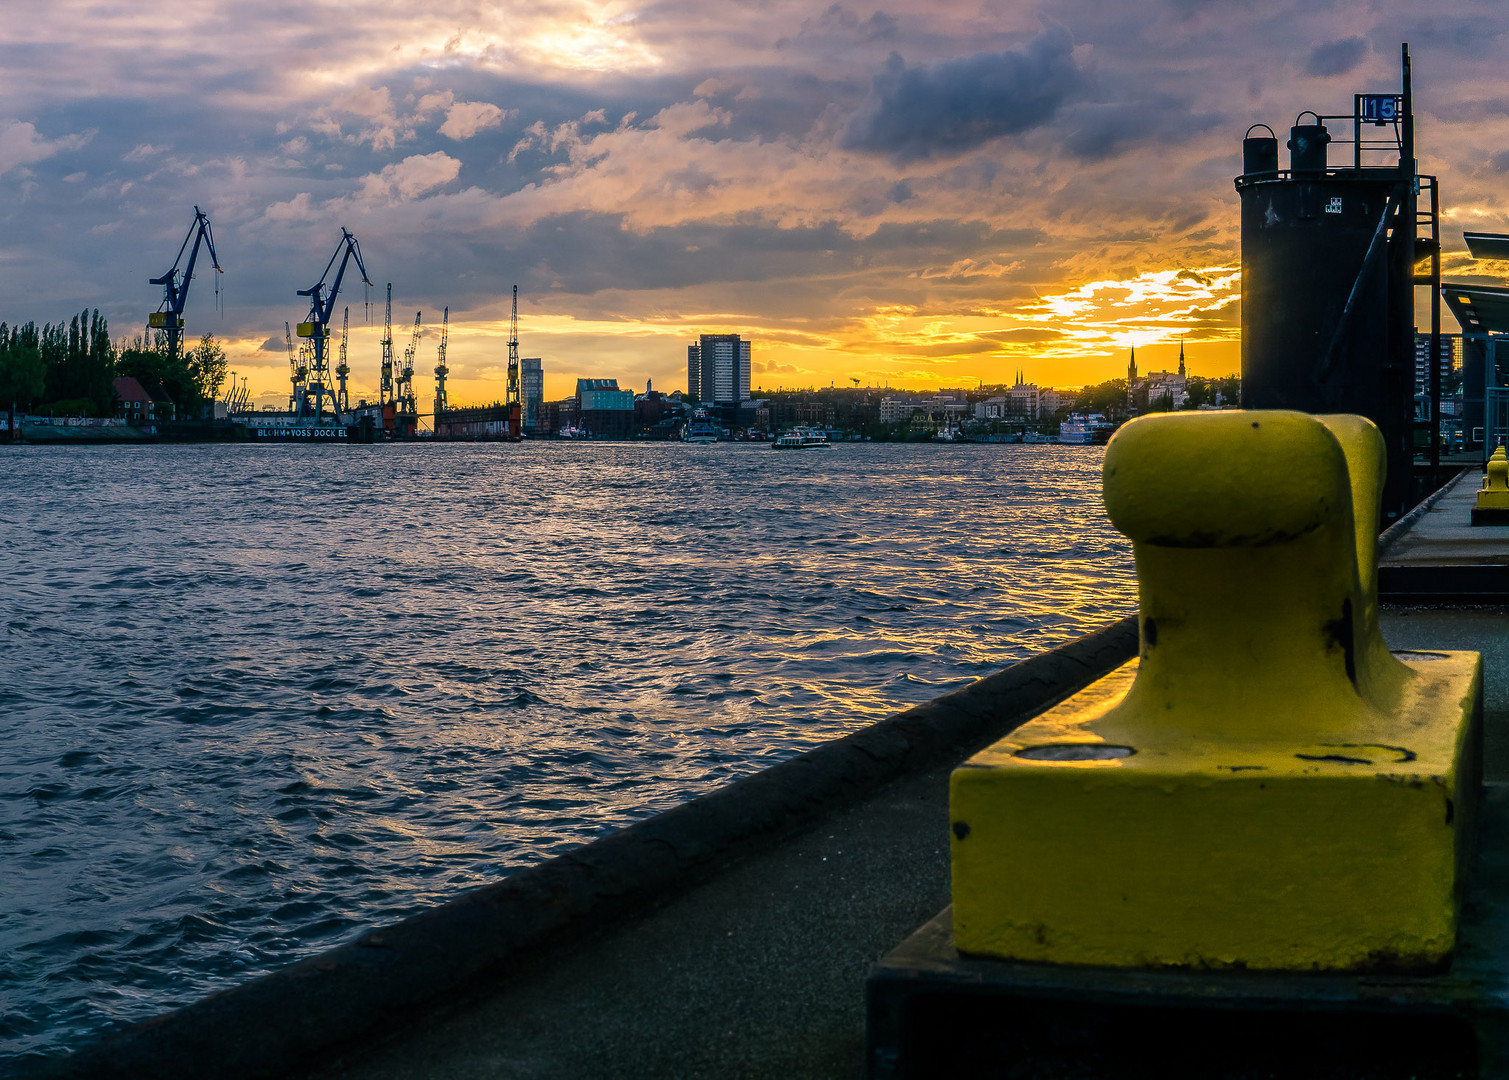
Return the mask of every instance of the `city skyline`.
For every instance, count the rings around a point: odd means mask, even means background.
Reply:
[[[161,295],[147,281],[167,269],[198,204],[210,214],[225,275],[216,283],[202,261],[186,311],[189,336],[215,332],[262,404],[287,394],[283,323],[302,320],[308,305],[294,294],[315,282],[345,226],[360,239],[376,289],[349,280],[335,310],[351,306],[353,396],[376,395],[382,285],[393,281],[395,325],[450,307],[450,397],[459,404],[503,396],[510,286],[519,283],[522,349],[544,359],[545,398],[563,397],[579,376],[675,388],[685,379],[685,345],[703,334],[735,333],[756,341],[755,387],[860,383],[908,388],[1007,382],[1018,368],[1042,385],[1077,386],[1119,376],[1131,346],[1149,367],[1171,367],[1183,337],[1193,374],[1236,371],[1239,291],[1236,198],[1242,132],[1260,120],[1281,133],[1301,109],[1345,110],[1353,92],[1396,89],[1399,41],[1412,43],[1421,171],[1442,177],[1448,277],[1496,281],[1466,259],[1461,229],[1509,230],[1500,190],[1509,164],[1509,106],[1496,88],[1501,22],[1486,1],[1450,0],[1423,14],[1402,0],[1238,6],[1215,0],[1166,0],[1129,11],[1088,0],[932,4],[914,11],[871,3],[631,4],[566,0],[517,8],[439,3],[419,13],[379,0],[340,9],[83,8],[21,0],[0,37],[8,63],[0,74],[0,188],[4,193],[0,319],[47,322],[99,307],[117,338],[138,334]],[[430,371],[437,339],[430,325],[416,367]]]

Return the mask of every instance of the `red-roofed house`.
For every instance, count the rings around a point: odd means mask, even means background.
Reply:
[[[151,422],[154,418],[152,397],[136,378],[127,376],[114,378],[114,388],[117,399],[117,410],[116,417],[131,423]]]

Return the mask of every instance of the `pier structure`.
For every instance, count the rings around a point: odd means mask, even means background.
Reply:
[[[1482,452],[1484,459],[1509,440],[1509,287],[1447,282],[1441,286],[1441,295],[1462,328],[1463,437],[1466,449]],[[1470,253],[1477,259],[1509,260],[1509,235],[1467,232],[1463,234]]]
[[[1399,93],[1355,93],[1351,113],[1300,113],[1289,131],[1290,168],[1280,170],[1278,138],[1265,124],[1252,125],[1243,141],[1243,173],[1234,181],[1241,200],[1242,286],[1242,407],[1365,415],[1377,425],[1386,444],[1388,467],[1381,507],[1381,526],[1391,524],[1413,504],[1415,287],[1429,287],[1433,357],[1440,353],[1440,269],[1439,192],[1437,177],[1419,174],[1416,166],[1410,58],[1407,45],[1402,47],[1402,85]],[[1429,444],[1434,480],[1440,457],[1440,365],[1431,365],[1429,396]],[[1330,147],[1350,148],[1349,160],[1329,160]],[[1429,257],[1429,269],[1421,272],[1417,263]]]

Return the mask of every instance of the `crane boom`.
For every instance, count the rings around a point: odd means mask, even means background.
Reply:
[[[403,367],[400,373],[400,378],[407,378],[412,376],[415,357],[421,333],[421,327],[422,311],[416,311],[416,317],[414,323],[411,339],[405,350]]]
[[[176,358],[179,354],[184,326],[183,313],[201,244],[206,247],[215,271],[221,273],[208,216],[195,205],[195,216],[172,267],[160,277],[149,279],[149,284],[164,286],[164,298],[158,310],[149,316],[148,330],[163,330],[167,336],[170,357]],[[185,250],[189,250],[189,258],[180,278],[179,269]]]

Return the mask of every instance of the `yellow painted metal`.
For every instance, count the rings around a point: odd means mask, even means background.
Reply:
[[[1123,427],[1106,450],[1105,501],[1113,523],[1133,541],[1139,580],[1141,657],[972,758],[952,776],[954,933],[960,951],[1024,960],[1115,966],[1182,966],[1301,970],[1423,967],[1442,963],[1453,945],[1476,789],[1482,663],[1476,653],[1391,654],[1378,632],[1375,537],[1385,449],[1376,428],[1362,418],[1236,411],[1144,417]]]
[[[315,322],[302,322],[296,325],[296,336],[303,338],[328,337],[330,332],[327,325]]]
[[[1479,509],[1509,510],[1509,458],[1506,454],[1505,447],[1501,445],[1495,449],[1487,464],[1483,487],[1478,491],[1476,504]]]

